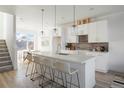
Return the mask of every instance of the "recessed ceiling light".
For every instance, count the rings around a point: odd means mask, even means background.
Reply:
[[[93,8],[89,8],[90,11],[93,11],[95,9]]]
[[[20,20],[23,21],[23,19],[24,18],[20,17]]]
[[[61,17],[61,19],[66,19],[63,17]]]

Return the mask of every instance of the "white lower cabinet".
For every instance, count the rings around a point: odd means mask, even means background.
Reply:
[[[109,52],[83,52],[85,51],[81,52],[91,56],[95,56],[96,57],[95,60],[95,70],[99,72],[107,73],[109,69],[109,64],[108,63],[109,61],[108,60]]]
[[[96,71],[103,72],[103,73],[107,73],[109,69],[108,62],[108,53],[104,53],[106,54],[97,55],[96,57],[96,61],[95,65]]]

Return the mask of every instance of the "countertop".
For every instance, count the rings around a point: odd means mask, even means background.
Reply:
[[[86,61],[91,59],[96,57],[94,57],[94,56],[82,54],[77,54],[67,53],[70,55],[60,55],[55,53],[49,52],[44,52],[36,51],[31,52],[35,55],[47,57],[55,59],[64,60],[66,63],[66,61],[72,63],[76,63],[81,64],[86,63]],[[62,53],[66,53],[69,51],[66,51]]]
[[[61,50],[62,53],[77,54],[81,55],[94,56],[98,56],[106,54],[109,54],[109,52],[101,52],[95,51],[83,50]]]

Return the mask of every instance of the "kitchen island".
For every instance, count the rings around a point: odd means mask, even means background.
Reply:
[[[50,52],[44,52],[36,51],[38,52],[33,52],[33,54],[39,56],[39,57],[42,56],[47,58],[51,58],[57,60],[55,59],[59,60],[63,60],[63,62],[64,62],[68,63],[67,62],[71,64],[71,68],[72,67],[79,70],[78,74],[79,72],[80,87],[83,88],[90,88],[94,87],[96,82],[95,81],[95,57],[86,55],[84,54],[78,55],[80,54],[70,54],[58,53],[58,54]],[[76,81],[75,77],[74,80],[73,78],[74,82]]]

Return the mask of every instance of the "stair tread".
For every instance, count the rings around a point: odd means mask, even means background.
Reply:
[[[5,45],[0,45],[1,46],[7,46]]]
[[[7,50],[7,47],[3,48],[0,48],[0,50]]]
[[[0,54],[9,54],[9,52],[0,52]]]
[[[10,67],[14,67],[11,65],[7,65],[5,66],[1,66],[0,69],[3,68]]]
[[[0,57],[1,58],[9,58],[11,56],[2,56],[4,57]]]
[[[4,42],[0,42],[1,43],[7,44]]]
[[[11,62],[9,63],[13,62],[10,60],[6,60],[8,61],[0,61],[0,63],[8,63]]]
[[[7,70],[12,70],[13,68],[13,67],[10,55],[9,54],[7,46],[5,40],[0,40],[0,72],[9,71]]]

